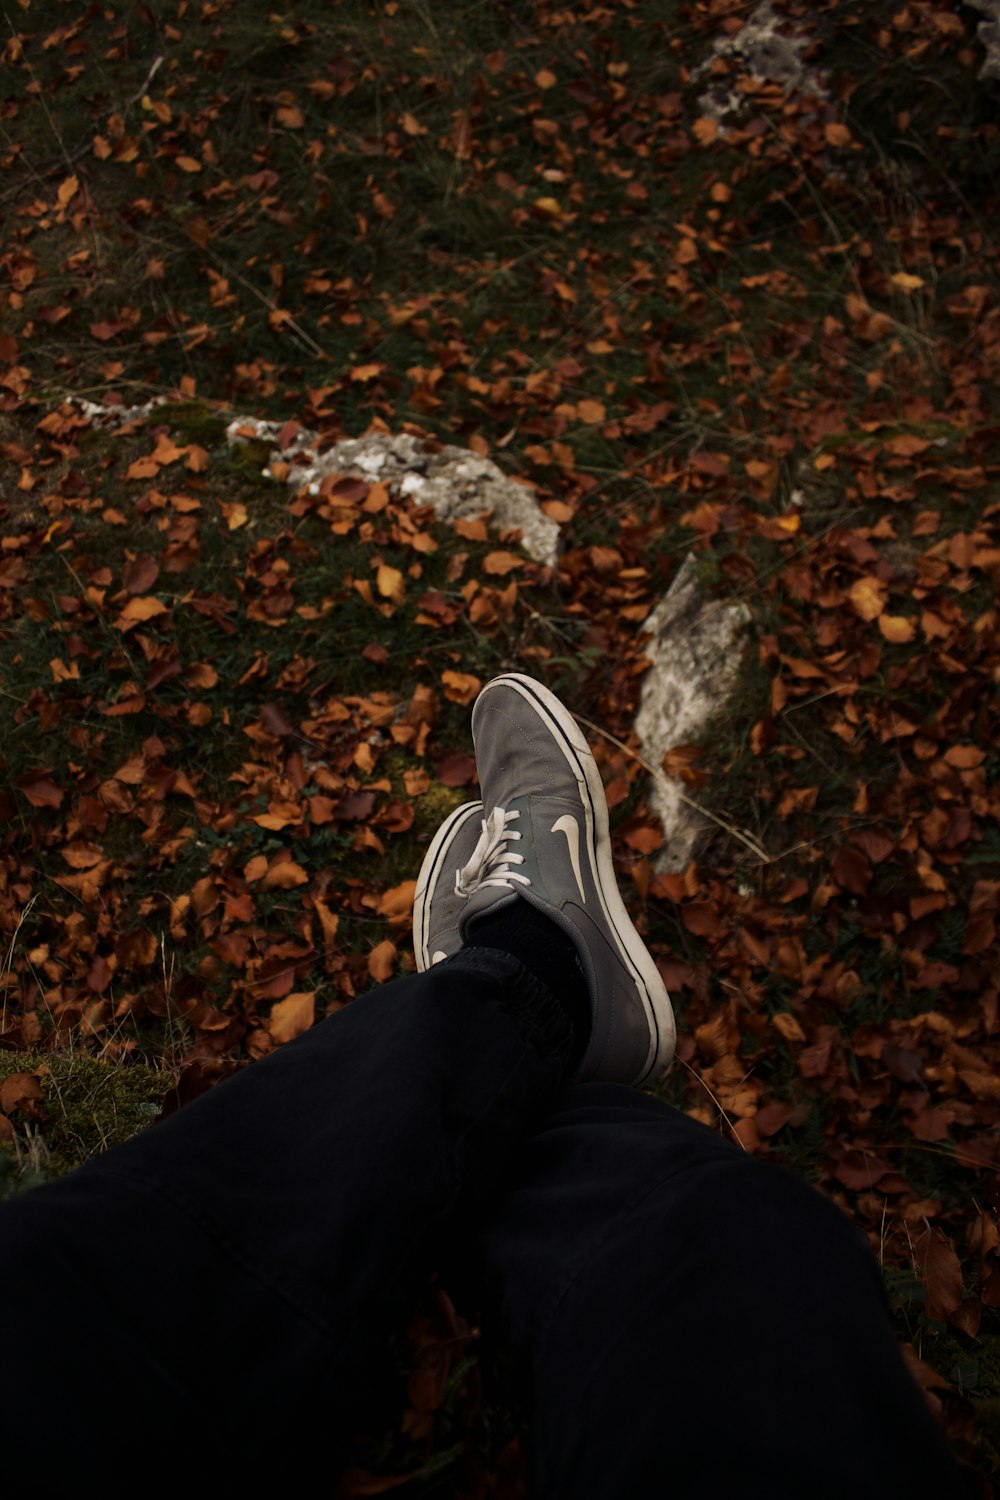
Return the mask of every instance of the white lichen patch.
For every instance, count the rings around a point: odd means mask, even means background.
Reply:
[[[318,434],[301,428],[282,446],[278,446],[283,424],[252,419],[234,419],[227,428],[227,438],[232,444],[254,440],[275,444],[263,473],[282,477],[289,485],[316,493],[327,476],[357,477],[382,482],[421,505],[430,506],[440,520],[449,521],[491,514],[490,525],[501,530],[519,529],[524,552],[543,564],[554,565],[559,552],[559,526],[543,514],[529,486],[510,478],[492,461],[450,444],[431,451],[425,441],[410,434],[371,433],[357,439],[344,439],[322,448]]]
[[[693,804],[682,782],[660,771],[665,753],[674,748],[701,742],[708,722],[724,708],[740,679],[752,616],[745,605],[709,599],[700,580],[694,555],[687,556],[667,592],[645,621],[642,629],[652,635],[643,652],[654,664],[645,675],[635,724],[644,760],[657,771],[650,790],[650,806],[662,822],[667,841],[653,862],[658,872],[682,872],[690,861],[700,838],[712,824]]]

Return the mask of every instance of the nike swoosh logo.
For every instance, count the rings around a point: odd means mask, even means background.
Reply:
[[[554,833],[561,832],[566,835],[574,874],[582,901],[586,905],[586,899],[582,879],[579,852],[580,831],[577,821],[570,815],[566,814],[557,819],[550,831]]]

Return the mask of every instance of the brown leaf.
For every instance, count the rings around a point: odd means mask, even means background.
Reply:
[[[873,1153],[851,1150],[834,1167],[833,1174],[844,1186],[853,1191],[867,1191],[893,1170],[891,1164]]]
[[[36,1119],[41,1117],[40,1105],[43,1097],[41,1085],[35,1076],[26,1072],[12,1073],[0,1083],[0,1110],[7,1116],[17,1110]]]
[[[270,734],[278,738],[294,735],[296,731],[293,725],[282,708],[274,703],[267,703],[262,706],[260,713],[260,720],[265,730]]]
[[[336,804],[333,811],[333,816],[337,821],[352,822],[366,819],[371,815],[374,805],[374,794],[368,791],[364,792],[358,792],[347,793]]]
[[[933,1321],[947,1322],[962,1304],[963,1296],[962,1270],[957,1254],[941,1230],[935,1226],[927,1228],[916,1240],[913,1248],[915,1268],[927,1289],[926,1316]]]
[[[372,979],[379,983],[387,981],[394,975],[397,956],[397,948],[391,940],[385,939],[374,948],[369,955],[367,963],[368,971]]]
[[[17,788],[23,793],[29,804],[37,808],[46,807],[57,809],[61,806],[65,793],[52,780],[49,771],[35,770],[26,773],[19,778],[16,783]]]
[[[836,851],[831,861],[831,873],[838,886],[856,895],[864,895],[872,878],[872,866],[863,851],[845,845]]]
[[[309,1029],[314,1024],[315,1014],[315,991],[293,993],[273,1006],[266,1024],[269,1033],[273,1041],[280,1044],[288,1042]]]
[[[452,788],[463,787],[473,782],[477,776],[477,764],[474,755],[463,751],[452,751],[446,753],[434,762],[435,778],[444,786]]]
[[[771,1024],[783,1039],[788,1042],[802,1043],[807,1039],[797,1018],[790,1012],[776,1012],[771,1017]]]
[[[146,593],[154,584],[159,574],[159,564],[156,558],[150,555],[140,555],[126,562],[123,571],[123,585],[130,594],[137,595]]]

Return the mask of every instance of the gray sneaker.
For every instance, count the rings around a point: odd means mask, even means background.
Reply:
[[[463,945],[458,923],[465,912],[466,898],[455,889],[458,873],[474,854],[482,829],[483,804],[477,800],[463,804],[446,817],[438,829],[425,855],[418,875],[413,904],[413,943],[418,973],[422,972],[458,951]]]
[[[592,1035],[574,1081],[602,1080],[641,1085],[662,1072],[674,1058],[675,1024],[669,997],[652,957],[630,919],[619,892],[613,866],[606,799],[597,763],[574,719],[550,690],[528,675],[507,672],[484,685],[473,707],[472,730],[484,811],[481,834],[470,859],[457,873],[455,891],[466,903],[457,925],[463,942],[471,942],[471,925],[486,912],[496,912],[520,898],[542,911],[573,940],[587,983],[591,1001]]]

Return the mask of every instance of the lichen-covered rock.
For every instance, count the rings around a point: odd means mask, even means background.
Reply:
[[[970,5],[986,18],[977,24],[977,38],[986,51],[986,59],[977,75],[980,80],[992,79],[1000,82],[1000,0],[969,0]]]
[[[639,708],[635,722],[643,757],[656,770],[650,794],[650,805],[663,824],[667,841],[653,863],[660,872],[683,872],[709,822],[690,802],[683,786],[660,770],[665,753],[673,747],[699,742],[709,721],[724,708],[740,677],[752,616],[743,603],[726,603],[708,597],[701,582],[695,557],[688,555],[664,597],[648,617],[642,628],[652,636],[643,653],[654,663],[644,677]]]
[[[716,39],[706,60],[692,73],[694,78],[709,76],[710,86],[698,101],[704,115],[720,124],[734,119],[747,107],[747,96],[731,86],[740,72],[761,80],[780,84],[786,91],[809,92],[820,98],[827,97],[827,77],[822,71],[806,62],[805,53],[817,38],[805,26],[775,11],[770,0],[761,0],[737,33]],[[713,67],[720,59],[733,61],[736,67],[723,78],[712,78]]]
[[[370,433],[358,439],[343,439],[323,448],[316,433],[300,428],[284,447],[275,446],[264,474],[272,473],[277,462],[288,467],[279,471],[291,486],[317,490],[326,475],[341,475],[382,481],[422,505],[430,506],[442,521],[476,517],[491,510],[491,524],[498,529],[520,529],[524,551],[538,561],[552,566],[558,557],[559,529],[541,510],[529,486],[511,479],[492,461],[453,445],[432,446],[412,434]],[[237,418],[228,425],[227,436],[230,443],[254,440],[278,444],[282,423]]]

